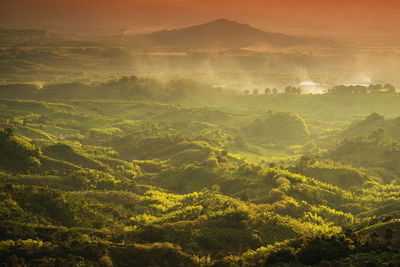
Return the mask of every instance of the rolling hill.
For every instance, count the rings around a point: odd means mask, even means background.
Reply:
[[[131,41],[137,45],[159,47],[199,48],[207,49],[228,48],[240,48],[258,44],[265,44],[273,46],[288,46],[304,44],[311,44],[317,41],[306,38],[292,36],[280,33],[271,33],[252,27],[248,25],[225,19],[219,19],[214,21],[199,25],[183,28],[171,30],[164,30],[147,34],[136,35],[131,37]]]

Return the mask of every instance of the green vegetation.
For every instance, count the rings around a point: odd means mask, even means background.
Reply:
[[[0,210],[1,258],[10,264],[64,264],[132,266],[168,266],[251,266],[263,264],[315,264],[362,265],[371,262],[378,264],[398,264],[398,222],[400,198],[396,119],[386,120],[382,115],[372,114],[347,126],[340,120],[328,124],[304,113],[304,117],[288,112],[236,109],[231,106],[216,108],[177,105],[170,102],[183,101],[181,97],[201,99],[205,92],[171,93],[168,88],[160,99],[164,104],[149,101],[146,91],[134,88],[140,79],[129,77],[85,89],[101,90],[116,88],[112,95],[117,96],[132,84],[132,90],[125,93],[140,101],[102,100],[107,97],[98,94],[99,100],[70,100],[67,86],[57,93],[53,89],[45,89],[37,97],[50,100],[0,100],[2,118],[0,172],[2,205]],[[260,96],[245,101],[258,101],[276,96]],[[78,90],[81,97],[91,91]],[[171,87],[180,88],[179,83],[174,83]],[[188,88],[194,82],[184,82]],[[145,88],[142,82],[137,88]]]
[[[162,40],[176,45],[174,35],[185,36],[186,30],[161,32],[136,39],[84,41],[40,30],[0,30],[0,131],[0,264],[11,266],[352,266],[398,266],[400,262],[400,123],[399,94],[393,84],[340,85],[340,80],[323,84],[333,78],[324,73],[337,68],[347,71],[348,63],[333,58],[320,55],[316,56],[294,52],[258,52],[238,48],[211,52],[185,51],[183,55],[152,55],[150,51],[141,50]],[[317,69],[309,74],[322,83],[314,95],[290,72],[304,66]],[[208,29],[214,25],[237,27],[235,23],[222,20],[189,30]],[[201,42],[193,44],[193,36],[181,42],[186,48],[202,46]],[[254,32],[251,38],[267,38],[266,33]],[[169,75],[170,69],[180,71],[181,75]],[[239,38],[223,31],[225,38]],[[225,41],[210,46],[226,47]],[[280,42],[289,37],[278,35]],[[245,32],[250,26],[239,25]]]

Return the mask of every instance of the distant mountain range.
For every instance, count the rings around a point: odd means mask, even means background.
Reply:
[[[142,34],[131,36],[128,39],[136,45],[150,47],[165,47],[188,48],[202,48],[206,49],[215,48],[243,48],[251,45],[264,44],[274,46],[314,45],[325,45],[329,43],[325,40],[313,38],[299,37],[292,36],[280,33],[271,33],[252,27],[248,25],[225,19],[218,19],[218,20],[203,24],[179,29],[159,31],[147,34]]]
[[[133,46],[138,49],[159,48],[162,50],[179,49],[236,49],[243,48],[254,45],[266,45],[278,47],[297,46],[302,46],[331,45],[333,42],[320,38],[301,37],[288,35],[287,34],[266,32],[248,25],[225,19],[219,19],[214,21],[199,25],[179,29],[158,31],[146,34],[128,35],[115,35],[111,37],[106,35],[73,36],[56,33],[45,30],[25,29],[0,29],[0,45],[25,44],[29,46],[36,45],[71,45],[76,43],[93,45],[94,43],[119,45],[123,43]]]

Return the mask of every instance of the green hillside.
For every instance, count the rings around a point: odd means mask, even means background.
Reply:
[[[368,115],[368,108],[355,105],[347,111],[336,112],[340,102],[337,95],[237,95],[224,92],[226,99],[220,101],[220,106],[202,104],[210,87],[190,81],[172,83],[164,87],[163,95],[147,94],[158,84],[142,78],[129,77],[80,88],[77,84],[48,86],[30,99],[16,99],[6,94],[0,101],[0,254],[2,261],[11,266],[116,266],[362,266],[372,262],[380,266],[396,266],[399,262],[398,221],[400,214],[399,155],[396,119],[387,119],[377,114]],[[324,103],[319,115],[312,115],[311,107],[306,111],[305,102],[317,99]],[[371,99],[377,107],[384,107],[385,97]],[[385,116],[393,116],[395,111],[380,109]],[[290,104],[278,105],[285,97]],[[241,96],[243,105],[235,104]],[[223,98],[220,93],[214,93],[216,98]],[[351,102],[358,103],[358,99],[347,99]],[[190,90],[201,90],[192,95]]]

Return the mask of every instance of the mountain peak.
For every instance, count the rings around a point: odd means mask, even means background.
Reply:
[[[208,23],[209,24],[239,24],[238,22],[234,21],[224,18],[219,18],[221,19],[217,19]]]
[[[226,27],[235,28],[243,28],[243,27],[247,28],[251,28],[249,25],[245,24],[235,21],[224,18],[221,18],[216,20],[202,24],[194,26],[195,27],[206,27],[204,26],[211,27],[217,27],[222,28]]]
[[[139,36],[141,44],[144,46],[154,46],[192,48],[240,48],[258,44],[266,44],[278,46],[284,46],[302,43],[304,41],[300,38],[279,33],[269,33],[242,23],[223,18],[219,18],[219,19],[202,24],[178,29],[161,31]]]

